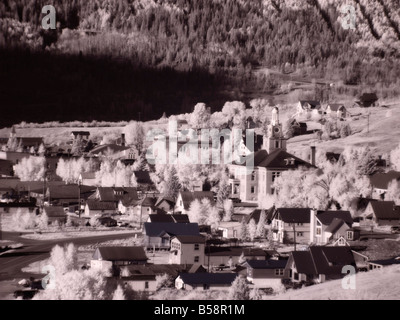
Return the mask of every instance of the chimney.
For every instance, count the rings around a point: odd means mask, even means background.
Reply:
[[[316,224],[316,219],[317,211],[314,207],[314,209],[310,209],[310,243],[314,243],[315,242]]]
[[[125,146],[126,144],[125,139],[125,135],[123,132],[121,135],[121,143],[120,141],[121,146]]]
[[[314,167],[316,164],[316,148],[315,146],[311,146],[311,153],[310,157],[311,163]]]

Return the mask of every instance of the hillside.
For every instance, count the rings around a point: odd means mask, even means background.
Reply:
[[[348,0],[357,12],[356,29],[344,30],[341,24],[342,15],[336,1],[330,0],[264,0],[245,1],[237,0],[106,0],[88,1],[66,0],[5,0],[0,3],[0,54],[1,84],[0,98],[12,113],[1,120],[3,125],[11,125],[14,117],[23,116],[25,121],[118,120],[138,119],[140,111],[142,120],[158,119],[165,110],[170,114],[190,112],[197,101],[207,102],[214,110],[218,110],[226,100],[242,100],[247,102],[252,98],[260,96],[279,101],[287,99],[281,94],[308,89],[313,98],[326,99],[327,84],[336,83],[335,87],[328,92],[332,95],[354,96],[366,90],[378,90],[383,98],[397,96],[399,92],[400,54],[400,3],[395,0]],[[58,27],[54,32],[41,30],[41,9],[44,4],[54,4],[56,8]]]
[[[376,270],[364,273],[358,273],[356,276],[356,289],[352,290],[350,289],[346,290],[342,288],[342,280],[336,280],[296,290],[292,290],[274,297],[277,300],[400,300],[400,284],[398,280],[400,276],[400,265],[386,267],[381,270]]]

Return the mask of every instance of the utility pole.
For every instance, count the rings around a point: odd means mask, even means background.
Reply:
[[[78,215],[80,219],[81,213],[81,182],[82,181],[78,180]]]
[[[294,238],[294,251],[296,251],[296,233],[295,222],[293,222],[293,226]]]
[[[370,120],[370,113],[368,109],[367,118],[367,133],[369,136],[369,128],[370,124],[369,126]]]

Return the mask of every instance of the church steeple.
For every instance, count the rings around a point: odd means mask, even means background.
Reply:
[[[267,135],[264,139],[263,148],[269,152],[267,153],[270,153],[275,150],[278,149],[286,150],[286,140],[283,134],[282,125],[279,121],[279,109],[275,106],[272,111],[271,123],[268,126]]]

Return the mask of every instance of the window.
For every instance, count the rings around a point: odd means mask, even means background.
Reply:
[[[302,237],[303,236],[303,232],[297,232],[297,236]]]
[[[195,244],[194,246],[194,250],[199,250],[199,244]]]
[[[297,223],[297,226],[303,226],[303,223]]]
[[[283,276],[284,272],[284,270],[282,269],[275,269],[275,275],[279,276]]]
[[[199,262],[199,256],[195,256],[194,259],[195,264],[197,262]]]
[[[149,283],[147,280],[145,283],[145,289],[149,289]]]
[[[349,240],[353,240],[353,231],[347,231],[346,235],[346,239]]]
[[[317,227],[316,230],[316,235],[319,235],[319,237],[322,233],[322,228],[321,227]]]
[[[253,171],[251,175],[251,181],[255,181],[256,175],[255,171]]]
[[[280,148],[280,145],[279,140],[275,140],[275,148]]]
[[[251,193],[254,194],[255,192],[255,186],[251,186]]]
[[[272,181],[274,182],[277,177],[280,177],[281,173],[282,172],[272,172]]]
[[[204,284],[203,287],[204,290],[208,290],[209,289],[209,285],[208,284]]]

